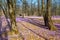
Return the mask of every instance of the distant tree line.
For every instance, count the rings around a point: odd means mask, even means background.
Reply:
[[[42,0],[36,0],[36,2],[33,1],[35,0],[29,0],[31,1],[25,0],[21,0],[18,2],[21,2],[21,4],[17,4],[16,5],[16,7],[18,7],[17,10],[18,8],[17,12],[18,12],[17,16],[19,14],[27,16],[42,16],[44,14],[40,12],[42,12]],[[51,15],[54,15],[52,16],[56,15],[55,16],[60,15],[60,4],[54,0],[52,1],[51,2]],[[46,0],[44,0],[44,11],[46,11]],[[19,8],[17,5],[21,6]],[[53,1],[54,1],[54,2],[53,3]],[[19,10],[21,11],[18,11]]]

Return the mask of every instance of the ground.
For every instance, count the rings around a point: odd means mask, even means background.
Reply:
[[[19,31],[20,35],[8,35],[8,39],[12,40],[16,40],[19,39],[18,36],[19,38],[20,36],[20,40],[59,40],[60,38],[60,17],[55,18],[57,17],[52,17],[52,18],[54,25],[59,29],[56,31],[52,31],[48,30],[48,28],[44,26],[44,24],[43,17],[27,17],[27,16],[23,18],[22,17],[18,17],[16,18],[18,31]],[[5,28],[7,24],[6,20],[3,18],[2,19],[2,23],[3,27],[1,28]],[[8,28],[8,27],[7,26],[7,28]],[[11,39],[12,38],[14,39]]]

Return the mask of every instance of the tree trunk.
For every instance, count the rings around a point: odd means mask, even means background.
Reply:
[[[40,0],[36,0],[38,1],[38,16],[41,16],[40,9]]]
[[[13,6],[15,5],[12,4],[12,0],[7,0],[8,7],[10,20],[11,22],[11,30],[13,30],[14,34],[18,33],[18,31],[16,23],[16,19]]]
[[[47,2],[46,13],[44,14],[44,18],[45,26],[46,26],[51,30],[57,30],[57,29],[53,24],[52,20],[51,19],[51,0],[47,0]]]

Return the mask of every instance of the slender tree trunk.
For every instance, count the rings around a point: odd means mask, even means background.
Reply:
[[[57,30],[57,29],[53,24],[52,20],[51,19],[51,0],[47,0],[47,3],[46,12],[44,16],[45,26],[49,26],[47,27],[51,30]]]
[[[40,9],[40,0],[36,0],[38,1],[38,16],[41,16]]]
[[[41,6],[42,4],[41,12],[43,15],[43,17],[45,12],[43,11],[45,11],[44,9],[45,7],[44,0],[41,0]]]
[[[25,17],[26,15],[26,0],[21,1],[23,2],[23,6],[22,4],[23,8],[24,9],[22,9]]]
[[[33,15],[33,10],[32,7],[33,9],[32,4],[33,0],[31,0],[31,15]]]

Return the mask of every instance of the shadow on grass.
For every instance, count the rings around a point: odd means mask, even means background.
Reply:
[[[25,18],[22,18],[19,20],[24,21],[30,23],[39,27],[47,29],[49,28],[44,25],[40,23],[42,22],[37,21],[37,20]]]

